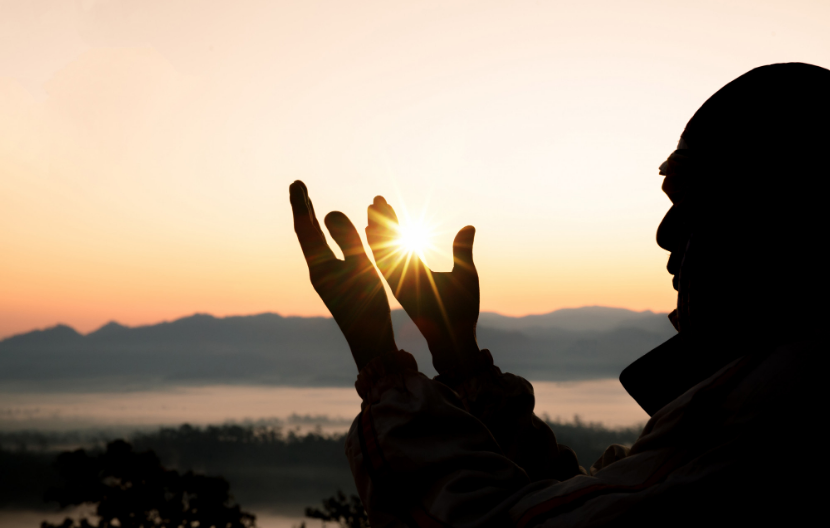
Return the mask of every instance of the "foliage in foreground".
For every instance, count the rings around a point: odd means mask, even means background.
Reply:
[[[108,444],[105,451],[92,456],[82,449],[61,453],[54,464],[63,483],[48,490],[45,496],[46,500],[58,502],[62,508],[70,505],[97,504],[96,514],[99,518],[98,525],[93,525],[85,517],[78,520],[67,518],[60,524],[42,523],[41,528],[177,528],[182,527],[255,528],[255,516],[241,510],[239,505],[233,503],[225,478],[200,475],[189,471],[183,475],[174,470],[165,469],[152,451],[135,452],[130,444],[121,439]]]
[[[643,428],[642,424],[625,428],[608,428],[599,423],[593,423],[583,422],[577,414],[572,422],[552,421],[546,416],[542,417],[554,431],[558,443],[567,445],[575,451],[578,457],[579,464],[587,469],[602,455],[607,447],[612,444],[632,445],[639,436]]]
[[[211,475],[221,475],[233,484],[234,497],[249,508],[266,508],[288,516],[300,516],[307,505],[315,503],[340,488],[347,497],[356,492],[344,451],[344,437],[340,435],[324,435],[319,433],[297,434],[262,425],[228,425],[201,427],[184,426],[132,433],[128,437],[135,451],[153,450],[166,468],[175,469],[182,473],[192,470]],[[0,508],[45,509],[43,491],[59,482],[53,463],[59,451],[84,446],[90,453],[103,451],[106,440],[118,437],[104,431],[30,432],[0,432]],[[613,443],[629,445],[638,437],[641,427],[621,429],[605,427],[575,419],[571,422],[549,420],[559,442],[567,445],[576,451],[580,464],[587,468]]]
[[[342,491],[338,490],[336,495],[323,500],[323,509],[308,507],[305,510],[305,516],[309,518],[318,519],[324,522],[335,522],[339,524],[341,528],[369,528],[368,514],[364,508],[360,498],[355,495],[346,496]],[[302,522],[299,528],[305,528],[305,522]]]

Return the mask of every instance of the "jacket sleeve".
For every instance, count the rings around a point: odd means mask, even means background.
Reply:
[[[449,386],[420,374],[412,356],[402,351],[377,358],[360,372],[356,386],[363,399],[362,412],[354,421],[346,441],[346,450],[355,482],[373,527],[398,526],[440,527],[531,526],[605,526],[627,516],[628,524],[678,525],[694,510],[701,519],[714,514],[720,504],[712,501],[712,482],[729,483],[729,489],[757,489],[765,485],[763,479],[744,477],[734,464],[737,459],[756,459],[746,449],[748,437],[745,428],[723,427],[737,418],[730,408],[747,409],[747,395],[735,390],[747,368],[737,361],[657,412],[630,450],[611,450],[595,466],[592,475],[578,474],[562,482],[555,479],[532,481],[525,470],[508,457],[484,422],[468,411],[462,398]],[[759,384],[752,382],[742,384],[757,392]],[[743,450],[739,456],[732,451],[737,446]],[[659,504],[674,504],[671,508],[659,508]],[[756,411],[763,405],[750,405]],[[666,501],[673,496],[680,501]]]
[[[525,379],[510,373],[503,373],[494,363],[489,350],[483,348],[470,369],[466,371],[464,376],[454,376],[445,372],[434,379],[453,389],[458,396],[465,410],[481,421],[493,435],[504,455],[526,471],[531,481],[550,479],[566,480],[578,474],[587,474],[584,468],[579,466],[575,452],[566,445],[557,443],[556,437],[550,426],[534,414],[535,400],[533,386]]]
[[[369,513],[371,526],[472,526],[507,525],[507,511],[530,481],[526,472],[503,454],[502,450],[486,426],[466,410],[459,396],[445,384],[429,379],[418,371],[413,357],[402,351],[378,358],[360,372],[356,386],[363,399],[362,411],[353,423],[347,439],[346,450],[361,498]]]

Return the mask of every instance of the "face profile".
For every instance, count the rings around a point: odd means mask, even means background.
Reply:
[[[805,275],[803,250],[822,237],[827,221],[818,213],[822,208],[816,191],[826,185],[828,169],[821,157],[829,139],[825,123],[830,119],[830,107],[826,94],[830,86],[830,70],[806,64],[790,63],[759,67],[732,81],[706,101],[688,123],[675,152],[660,166],[664,191],[673,203],[657,230],[657,244],[671,253],[667,267],[678,295],[678,309],[671,317],[676,327],[698,333],[722,333],[730,324],[752,330],[762,339],[786,339],[795,333],[808,334],[814,330],[821,307],[816,304],[818,282]]]

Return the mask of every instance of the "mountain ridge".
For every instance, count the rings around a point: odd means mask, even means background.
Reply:
[[[259,314],[218,318],[208,314],[196,314],[156,324],[130,327],[111,321],[84,336],[65,324],[16,335],[0,341],[0,391],[33,390],[64,390],[75,391],[132,390],[183,385],[224,383],[235,384],[309,386],[351,386],[357,373],[342,334],[331,318],[287,316],[267,312]],[[585,307],[523,317],[510,317],[487,312],[481,314],[478,330],[479,345],[490,349],[499,367],[530,379],[556,381],[616,377],[624,366],[675,334],[665,314],[604,307]],[[402,310],[394,310],[392,316],[398,347],[413,353],[422,372],[430,376],[435,374],[426,344],[416,327]]]
[[[481,312],[479,318],[479,325],[492,326],[498,328],[511,325],[501,321],[514,321],[518,324],[512,328],[531,328],[535,326],[545,326],[554,321],[558,324],[565,324],[564,320],[572,318],[561,317],[566,314],[589,314],[595,322],[586,326],[581,320],[577,322],[581,329],[597,329],[596,321],[598,313],[606,316],[599,323],[600,327],[606,320],[619,321],[625,321],[639,317],[667,316],[666,312],[655,312],[651,310],[638,311],[622,308],[591,305],[582,307],[558,309],[541,314],[531,314],[520,316],[513,316],[487,311]],[[211,314],[202,312],[197,312],[169,321],[164,321],[134,326],[125,325],[115,320],[111,320],[99,327],[85,334],[78,331],[71,326],[63,323],[56,323],[55,325],[10,335],[0,339],[0,343],[18,337],[41,332],[46,332],[59,328],[67,328],[82,336],[89,336],[110,328],[116,329],[137,329],[172,324],[185,320],[203,318],[221,320],[243,318],[253,318],[265,316],[275,316],[281,319],[304,319],[327,320],[332,318],[325,316],[287,316],[274,312],[263,312],[245,315],[215,316]],[[397,314],[406,315],[402,309],[396,309],[391,311],[393,318]],[[611,313],[611,318],[606,315]]]

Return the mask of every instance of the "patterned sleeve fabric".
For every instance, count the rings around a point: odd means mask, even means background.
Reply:
[[[565,480],[579,474],[586,474],[585,470],[578,465],[576,453],[567,446],[557,443],[555,435],[549,426],[534,413],[535,397],[532,385],[524,378],[508,373],[503,373],[494,364],[489,350],[482,349],[478,368],[474,369],[465,376],[439,375],[436,380],[450,387],[460,398],[465,410],[483,422],[493,435],[505,455],[525,471],[531,481],[550,479]]]
[[[592,468],[591,475],[578,474],[566,480],[532,480],[525,468],[533,464],[528,456],[521,467],[487,426],[490,414],[510,411],[477,411],[482,391],[462,395],[447,384],[420,375],[411,356],[403,351],[375,361],[361,372],[356,386],[363,399],[363,410],[353,423],[347,439],[346,451],[361,498],[369,513],[372,526],[457,526],[461,527],[518,526],[698,525],[715,515],[732,522],[768,519],[810,511],[809,494],[799,487],[796,495],[780,482],[789,479],[803,486],[807,474],[799,463],[798,448],[783,452],[768,441],[771,420],[777,420],[797,401],[804,401],[807,375],[815,370],[815,346],[781,348],[770,354],[749,354],[733,361],[655,413],[630,451],[612,446]],[[522,379],[507,377],[504,383],[508,409],[512,383]],[[539,450],[542,465],[551,458]],[[526,400],[518,409],[530,414]],[[509,376],[490,370],[492,376]]]

